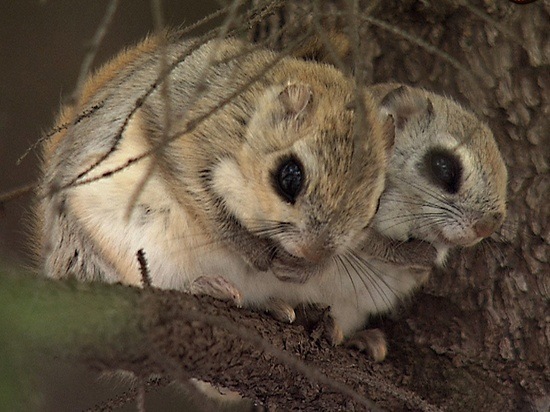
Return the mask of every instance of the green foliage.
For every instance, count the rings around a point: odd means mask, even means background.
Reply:
[[[109,359],[113,355],[124,353],[131,353],[133,349],[140,348],[143,342],[139,306],[140,293],[138,289],[117,285],[95,284],[84,284],[71,281],[53,281],[11,269],[0,268],[0,404],[3,410],[17,411],[26,410],[37,403],[37,394],[31,396],[30,381],[34,362],[44,356],[65,357],[71,359]]]

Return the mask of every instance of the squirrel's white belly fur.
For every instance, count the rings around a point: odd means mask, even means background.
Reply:
[[[81,224],[103,256],[115,267],[116,271],[104,273],[107,281],[138,285],[142,283],[137,253],[141,248],[144,252],[154,287],[169,289],[188,290],[191,282],[200,276],[224,276],[229,273],[251,271],[250,266],[242,259],[221,245],[212,248],[212,241],[181,204],[176,201],[156,168],[142,188],[137,186],[143,182],[154,159],[149,156],[116,173],[71,189],[67,200],[70,211]],[[118,150],[94,169],[86,178],[93,178],[115,169],[147,151],[148,147],[136,124],[140,121],[138,117],[131,121]],[[139,197],[132,198],[139,189]]]

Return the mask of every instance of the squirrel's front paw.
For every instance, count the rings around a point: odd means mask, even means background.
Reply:
[[[289,323],[293,323],[296,318],[296,316],[294,308],[283,300],[275,298],[270,298],[264,309],[274,318],[282,322]]]
[[[330,311],[326,311],[323,318],[322,323],[323,321],[324,332],[325,338],[329,341],[331,345],[336,346],[341,344],[344,340],[344,335],[342,329],[330,314]]]
[[[345,342],[345,346],[354,348],[366,352],[377,362],[384,360],[387,354],[387,344],[384,333],[379,329],[365,329],[357,332],[353,335]]]
[[[196,295],[207,295],[222,300],[229,300],[234,302],[237,307],[242,307],[243,303],[242,293],[230,282],[220,276],[209,277],[205,276],[201,276],[193,281],[190,288],[190,293]]]
[[[315,325],[316,334],[322,336],[333,346],[337,346],[342,344],[346,347],[354,348],[367,353],[377,362],[384,360],[387,354],[387,345],[384,333],[379,329],[369,329],[357,331],[349,337],[346,337],[342,328],[339,322],[330,308],[323,308],[315,306],[308,306],[305,311],[298,311],[299,315],[298,323],[307,325],[313,323],[317,324]]]
[[[296,322],[310,332],[315,339],[322,337],[328,341],[333,346],[340,345],[344,340],[343,330],[332,315],[330,308],[317,305],[300,305],[296,310],[297,318]]]

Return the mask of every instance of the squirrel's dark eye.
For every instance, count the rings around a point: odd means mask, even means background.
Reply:
[[[427,154],[427,167],[434,182],[444,188],[447,192],[452,193],[458,192],[462,173],[462,167],[459,159],[453,154],[443,150],[433,150]]]
[[[304,180],[304,174],[302,164],[294,157],[289,157],[287,158],[283,158],[275,172],[274,177],[274,184],[277,191],[285,200],[293,204],[295,203],[296,199],[302,188]]]

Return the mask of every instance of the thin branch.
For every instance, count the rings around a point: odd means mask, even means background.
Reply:
[[[100,45],[108,30],[118,6],[119,0],[111,0],[107,6],[105,14],[96,31],[88,47],[88,50],[82,62],[74,91],[68,104],[76,104],[80,98],[89,73],[94,60]]]
[[[227,97],[219,102],[215,107],[203,114],[189,121],[185,129],[174,134],[170,138],[163,142],[158,143],[150,149],[135,157],[128,159],[124,164],[93,177],[85,179],[81,178],[89,173],[110,156],[117,149],[115,144],[110,150],[91,166],[68,183],[64,185],[51,189],[48,194],[49,195],[71,188],[91,183],[111,176],[122,171],[131,165],[144,159],[162,150],[168,144],[186,134],[190,133],[194,130],[205,120],[223,108],[239,95],[247,90],[263,77],[277,64],[287,55],[280,53],[268,64],[262,70],[252,77],[238,89]],[[305,35],[296,39],[288,50],[295,50],[310,34],[309,30]],[[126,117],[124,124],[121,129],[126,127],[129,121],[129,117],[139,109],[143,103],[143,96],[135,106],[130,115]],[[121,130],[116,137],[116,145],[120,141],[122,134]],[[148,90],[147,94],[152,93],[152,90]],[[156,87],[157,81],[152,89]]]
[[[163,78],[160,91],[161,95],[161,99],[164,105],[163,116],[164,114],[161,141],[162,147],[166,147],[172,128],[172,117],[173,113],[172,104],[170,97],[170,78],[168,70],[169,66],[166,52],[167,44],[165,37],[161,37],[159,45],[160,55],[159,74],[158,78]],[[128,220],[139,197],[155,170],[158,164],[158,157],[153,157],[139,182],[135,185],[135,189],[130,197],[125,214]],[[241,2],[240,0],[235,0],[228,9],[226,18],[218,31],[217,38],[225,38],[235,20],[236,15]],[[162,0],[151,0],[154,19],[155,29],[159,32],[164,28],[165,24],[162,9]],[[196,87],[197,92],[193,99],[186,105],[191,108],[197,100],[204,94],[204,86],[206,83],[206,78],[204,78]],[[217,55],[218,49],[217,43],[215,43],[209,53],[205,63],[205,67],[210,67],[215,56]],[[159,148],[159,155],[162,156],[163,149]]]
[[[72,121],[53,128],[49,132],[45,134],[36,141],[17,159],[16,164],[18,166],[30,152],[36,150],[44,142],[48,140],[53,136],[58,133],[66,129],[72,125],[76,125],[82,120],[89,117],[98,110],[102,108],[105,102],[101,102],[87,109],[82,112]]]
[[[33,182],[4,193],[0,193],[0,208],[4,207],[5,203],[9,202],[26,195],[30,194],[37,186],[37,182]]]
[[[352,55],[352,59],[354,64],[354,73],[353,80],[355,84],[354,91],[354,98],[358,113],[367,113],[367,111],[363,97],[362,91],[366,83],[364,80],[365,75],[364,70],[364,59],[360,59],[360,39],[359,4],[358,0],[348,0],[347,4],[348,18],[349,22],[348,27],[348,35],[350,39]],[[365,116],[358,115],[360,116],[355,116],[355,120],[357,127],[354,129],[355,137],[354,141],[357,142],[362,138],[361,133],[367,130],[367,124]]]
[[[199,39],[184,53],[176,58],[176,59],[169,67],[167,71],[145,90],[145,92],[136,100],[132,109],[126,117],[123,123],[120,127],[109,150],[84,171],[80,173],[70,182],[60,188],[55,188],[50,191],[49,194],[55,193],[60,190],[76,185],[78,180],[81,179],[99,166],[103,162],[109,158],[116,150],[124,132],[127,127],[129,122],[133,116],[142,106],[146,98],[153,93],[153,92],[164,79],[168,75],[195,50],[208,41],[211,40],[217,36],[217,28],[210,31]],[[264,13],[257,14],[255,10],[247,14],[250,16],[256,15],[251,22],[252,25],[255,19],[259,20],[266,17]],[[279,1],[273,1],[266,7],[265,12],[274,11],[270,6],[279,4]],[[231,34],[236,34],[246,29],[235,29]],[[155,152],[161,148],[158,144],[154,149]],[[139,156],[139,161],[145,156]],[[250,19],[245,16],[245,21]],[[105,176],[111,176],[108,172]]]
[[[428,52],[439,57],[457,69],[475,80],[479,77],[471,71],[452,56],[420,38],[405,31],[398,27],[374,17],[367,15],[361,15],[361,19],[373,25],[395,34],[398,36],[403,38],[412,43],[417,45]]]
[[[75,121],[71,121],[63,124],[52,129],[47,133],[41,137],[28,148],[20,157],[16,162],[18,166],[22,161],[30,152],[35,150],[45,141],[46,141],[54,135],[70,127],[71,125],[76,124],[82,119],[87,117],[97,110],[101,108],[102,104],[88,109],[80,114]],[[186,35],[217,18],[223,14],[228,10],[228,7],[224,7],[208,15],[202,19],[178,31],[182,35]]]
[[[341,58],[338,54],[329,38],[326,33],[326,29],[322,27],[320,20],[320,16],[321,14],[319,4],[321,0],[314,0],[312,3],[312,20],[313,26],[315,33],[319,38],[323,44],[331,58],[332,62],[341,72],[346,73],[348,70]]]
[[[146,404],[145,402],[146,388],[144,380],[140,377],[137,384],[137,392],[136,397],[135,399],[137,412],[146,412]]]
[[[139,265],[141,277],[141,283],[144,288],[149,288],[152,286],[152,282],[150,274],[147,260],[145,256],[145,253],[143,249],[139,249],[137,253],[136,253]]]
[[[158,78],[163,78],[160,90],[161,100],[164,105],[163,116],[163,120],[161,142],[165,142],[169,137],[170,132],[172,128],[172,106],[170,96],[170,76],[164,74],[168,72],[169,63],[166,50],[168,46],[166,38],[162,34],[159,38],[159,43],[158,47],[160,51],[159,70]],[[136,185],[129,199],[125,215],[126,220],[128,220],[140,195],[143,191],[153,173],[157,167],[158,163],[158,157],[153,157],[143,175]],[[165,25],[162,7],[162,0],[151,0],[151,5],[155,30],[157,33],[161,33]]]

